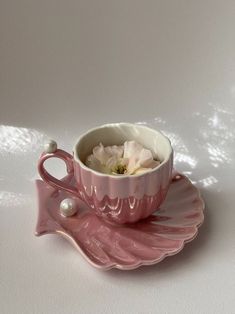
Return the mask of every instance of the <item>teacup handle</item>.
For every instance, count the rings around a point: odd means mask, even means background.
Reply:
[[[68,175],[69,174],[74,174],[73,156],[65,151],[60,149],[57,149],[53,152],[48,153],[46,152],[42,153],[38,162],[38,169],[39,173],[43,180],[44,181],[53,187],[62,190],[69,192],[78,196],[78,191],[75,187],[64,182],[63,181],[56,178],[48,173],[44,166],[44,163],[47,159],[52,158],[57,158],[61,159],[65,162]]]

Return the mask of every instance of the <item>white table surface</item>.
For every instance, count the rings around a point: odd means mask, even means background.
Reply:
[[[1,0],[0,5],[0,185],[0,312],[4,314],[65,313],[148,313],[207,313],[235,313],[235,199],[234,178],[235,170],[235,1],[137,1],[123,0],[119,1]],[[113,121],[139,122],[164,131],[171,138],[175,151],[175,167],[187,175],[199,187],[206,202],[205,222],[195,240],[189,244],[177,255],[166,259],[158,265],[125,272],[114,270],[103,272],[92,268],[69,243],[58,236],[52,235],[36,238],[34,232],[37,215],[36,193],[34,183],[37,176],[36,163],[44,142],[49,138],[56,139],[60,147],[69,150],[80,133],[94,126]],[[47,165],[58,176],[62,176],[65,172],[61,162]]]

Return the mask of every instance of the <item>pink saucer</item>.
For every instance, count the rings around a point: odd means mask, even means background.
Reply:
[[[38,206],[39,210],[36,231],[37,236],[49,233],[56,233],[60,234],[72,242],[74,245],[91,264],[96,267],[105,270],[115,268],[126,270],[134,269],[142,265],[150,265],[158,263],[168,256],[176,254],[182,250],[185,243],[192,241],[196,236],[198,231],[198,227],[203,223],[204,215],[203,216],[204,203],[198,191],[186,177],[177,173],[173,179],[166,198],[164,202],[156,213],[148,218],[134,224],[120,225],[112,224],[98,217],[80,200],[76,199],[79,208],[78,213],[74,216],[66,218],[61,216],[59,209],[61,200],[72,196],[69,193],[55,190],[42,181],[37,179],[36,183],[38,192]],[[63,180],[68,183],[73,183],[74,179],[71,175],[65,177]]]

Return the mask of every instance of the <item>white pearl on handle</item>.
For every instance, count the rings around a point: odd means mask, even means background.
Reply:
[[[65,198],[60,204],[60,212],[62,216],[67,217],[73,216],[78,210],[76,201],[74,199],[70,198]]]
[[[54,153],[57,149],[57,143],[53,140],[49,140],[48,142],[44,144],[44,152],[47,153]]]

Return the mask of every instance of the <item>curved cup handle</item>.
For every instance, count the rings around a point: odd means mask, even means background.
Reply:
[[[39,160],[38,163],[38,170],[40,175],[43,180],[44,181],[53,187],[57,189],[64,190],[78,196],[78,191],[75,187],[64,182],[50,175],[44,167],[44,163],[47,159],[52,158],[59,158],[63,160],[65,162],[68,175],[69,174],[73,174],[74,172],[73,160],[73,156],[68,153],[67,152],[60,149],[56,149],[54,152],[50,152],[50,153],[45,152],[41,155]]]

